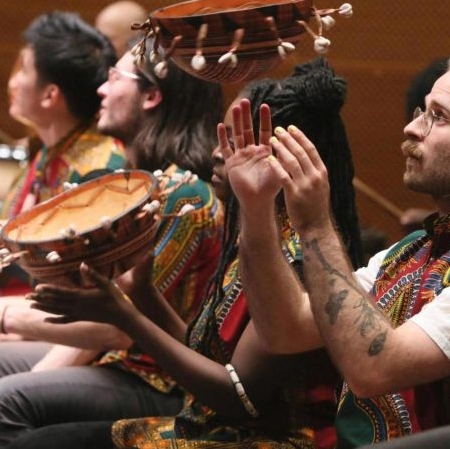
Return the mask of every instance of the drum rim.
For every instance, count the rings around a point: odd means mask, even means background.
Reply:
[[[10,238],[8,234],[13,226],[17,228],[17,222],[23,220],[30,215],[36,216],[43,211],[48,209],[50,205],[59,203],[66,197],[70,197],[73,191],[72,188],[56,195],[48,200],[44,201],[8,220],[3,226],[1,230],[0,237],[6,246],[11,245],[28,245],[32,244],[39,245],[43,245],[61,241],[62,237],[48,239],[34,240],[21,240]],[[132,210],[142,205],[152,197],[158,189],[158,181],[155,175],[150,171],[139,169],[130,169],[126,170],[118,170],[98,177],[82,183],[75,188],[81,191],[85,191],[89,190],[106,178],[119,178],[134,174],[141,174],[152,180],[151,188],[147,194],[134,206],[122,212],[114,217],[113,221],[117,221]],[[100,228],[101,224],[85,229],[82,234],[87,234]]]

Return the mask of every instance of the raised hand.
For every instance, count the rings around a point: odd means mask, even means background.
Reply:
[[[264,201],[270,204],[280,189],[280,184],[273,174],[267,161],[267,157],[272,154],[270,139],[272,132],[270,109],[266,104],[261,105],[260,114],[259,144],[255,143],[251,113],[250,103],[247,99],[243,99],[232,108],[232,145],[228,139],[226,127],[223,123],[218,125],[218,137],[220,149],[224,157],[230,182],[236,196],[241,204],[256,206]]]
[[[269,162],[284,191],[284,196],[289,217],[298,231],[313,227],[319,227],[330,220],[330,206],[329,197],[330,191],[327,170],[314,145],[296,126],[289,126],[287,131],[279,127],[275,129],[275,137],[271,138],[271,143],[277,158],[270,157]]]

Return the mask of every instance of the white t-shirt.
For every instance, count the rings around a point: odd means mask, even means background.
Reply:
[[[417,325],[433,340],[450,360],[450,286],[442,290],[431,303],[425,305],[419,313],[411,317],[410,321]],[[381,264],[389,248],[374,255],[369,261],[367,266],[357,270],[354,275],[360,285],[366,292],[370,291],[374,283]]]

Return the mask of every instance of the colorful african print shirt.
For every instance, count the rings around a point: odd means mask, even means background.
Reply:
[[[199,179],[194,183],[185,184],[161,199],[161,213],[175,215],[187,204],[194,206],[194,210],[182,216],[174,216],[162,219],[158,227],[154,241],[153,283],[185,322],[189,322],[197,313],[200,303],[206,295],[206,288],[217,267],[220,252],[223,227],[223,208],[210,184]],[[152,358],[135,345],[128,350],[110,351],[100,360],[101,364],[114,363],[123,369],[133,372],[161,392],[169,394],[177,384],[161,370]],[[172,164],[165,172],[167,180],[159,185],[162,190],[175,184],[174,175],[182,175],[186,172]]]
[[[390,249],[381,264],[378,275],[371,293],[378,306],[388,315],[395,328],[421,311],[422,307],[435,299],[445,287],[450,286],[450,215],[440,218],[433,214],[425,222],[425,231],[417,231],[406,237]],[[415,387],[414,388],[374,398],[362,399],[355,396],[345,383],[336,422],[338,435],[338,449],[352,448],[398,437],[450,423],[449,390],[449,378]]]
[[[2,206],[1,218],[9,219],[39,203],[50,198],[63,191],[65,182],[80,183],[88,174],[98,170],[107,170],[111,171],[122,168],[125,163],[125,156],[122,143],[111,137],[102,135],[93,127],[83,127],[73,131],[54,147],[49,148],[45,147],[41,148],[28,166],[24,168],[11,188]]]
[[[95,173],[99,174],[116,170],[125,167],[125,155],[122,143],[111,137],[102,135],[93,127],[84,126],[75,129],[53,147],[49,148],[44,147],[39,150],[29,165],[24,166],[13,183],[1,207],[0,218],[5,219],[10,219],[38,204],[62,192],[66,183],[80,183]],[[24,294],[31,290],[32,281],[26,273],[14,264],[4,269],[1,274],[1,290],[3,296]]]
[[[237,424],[226,420],[207,407],[189,396],[185,407],[175,419],[155,417],[117,421],[113,427],[113,439],[115,447],[147,449],[166,448],[257,448],[272,449],[276,448],[331,449],[335,444],[334,419],[336,411],[335,388],[340,382],[324,350],[319,350],[292,358],[292,374],[281,383],[277,396],[258,418]],[[229,362],[240,338],[249,321],[249,316],[238,270],[238,258],[228,265],[223,282],[223,295],[211,294],[202,305],[202,309],[191,325],[187,334],[187,342],[190,348],[223,365]],[[288,231],[283,240],[283,250],[290,263],[298,262],[301,256],[297,237]]]

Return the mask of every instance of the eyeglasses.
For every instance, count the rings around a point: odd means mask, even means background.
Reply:
[[[132,72],[120,69],[114,66],[110,66],[108,72],[108,81],[111,82],[115,81],[123,77],[128,78],[134,80],[142,80],[141,76],[138,75]]]
[[[423,138],[429,135],[431,131],[434,121],[450,123],[450,119],[447,119],[437,114],[433,109],[427,109],[423,112],[420,107],[416,107],[413,114],[413,120],[418,119],[416,118],[422,117],[421,127],[421,131]]]

